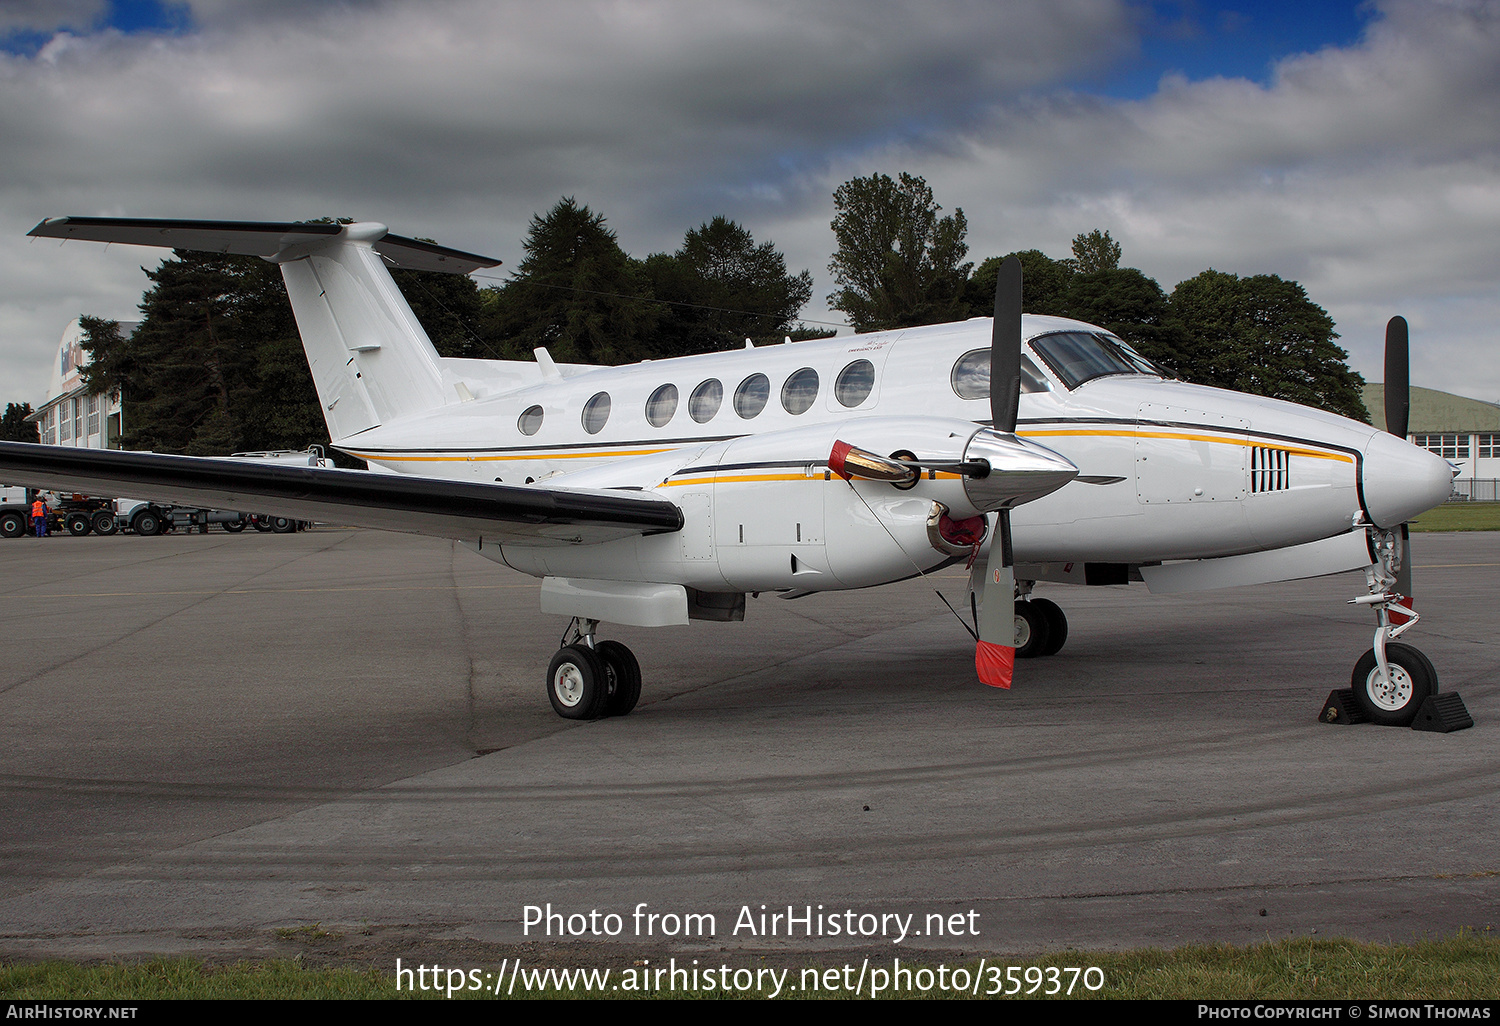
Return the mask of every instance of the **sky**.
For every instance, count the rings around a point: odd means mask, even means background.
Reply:
[[[1123,245],[1123,258],[1167,289],[1205,269],[1296,279],[1332,315],[1353,368],[1378,382],[1385,320],[1399,312],[1412,323],[1413,384],[1500,402],[1500,0],[1369,0],[1365,3],[1101,0],[714,0],[561,0],[553,4],[499,0],[0,0],[0,403],[43,401],[63,327],[80,314],[131,320],[160,251],[25,238],[43,217],[69,215],[286,220],[345,215],[505,260],[499,274],[516,267],[529,220],[568,195],[602,214],[632,256],[677,249],[686,230],[724,214],[816,279],[805,320],[830,323],[833,190],[853,176],[906,171],[924,177],[945,209],[966,212],[971,260],[1033,247],[1063,258],[1075,234],[1103,228]]]

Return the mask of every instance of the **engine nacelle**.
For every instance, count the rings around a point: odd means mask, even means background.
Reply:
[[[591,488],[641,488],[669,498],[684,512],[682,531],[585,547],[504,545],[504,562],[536,576],[681,584],[705,592],[844,590],[883,584],[932,570],[957,557],[951,540],[936,544],[930,523],[938,513],[960,522],[1059,488],[1077,473],[1070,463],[1049,450],[958,420],[934,418],[869,418],[754,435],[629,460],[566,477],[567,484]],[[840,475],[830,465],[830,454],[840,440],[882,457],[908,460],[921,469],[914,480],[872,480]]]

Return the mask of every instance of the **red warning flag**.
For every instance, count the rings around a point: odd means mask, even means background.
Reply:
[[[1012,681],[1015,650],[1012,646],[1003,646],[980,640],[976,643],[976,671],[981,682],[990,686],[1009,689]]]

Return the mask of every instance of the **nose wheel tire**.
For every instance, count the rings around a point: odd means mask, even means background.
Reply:
[[[1419,650],[1407,645],[1392,642],[1385,646],[1386,658],[1391,670],[1391,679],[1387,681],[1379,669],[1373,648],[1366,652],[1356,664],[1351,679],[1351,686],[1358,702],[1373,722],[1383,725],[1410,726],[1423,701],[1439,690],[1437,673],[1431,661]]]
[[[1050,640],[1050,631],[1051,625],[1046,610],[1040,607],[1040,600],[1015,603],[1015,658],[1033,658],[1048,654],[1047,650]]]
[[[1064,612],[1056,603],[1044,598],[1031,599],[1029,604],[1040,609],[1046,618],[1048,625],[1048,636],[1046,646],[1038,653],[1043,656],[1055,655],[1064,645],[1068,636],[1068,623]]]
[[[555,712],[562,718],[584,720],[593,719],[603,714],[608,694],[608,676],[603,662],[595,651],[583,645],[572,645],[563,648],[554,656],[549,667],[547,681],[549,699]]]
[[[607,695],[602,711],[604,716],[623,716],[632,711],[639,699],[642,681],[639,663],[630,649],[620,642],[610,640],[597,643],[595,652],[603,663],[608,680]]]

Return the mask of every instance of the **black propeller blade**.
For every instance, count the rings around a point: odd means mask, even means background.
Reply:
[[[1384,401],[1385,426],[1388,432],[1405,440],[1408,431],[1410,407],[1409,362],[1409,329],[1406,320],[1400,316],[1394,316],[1388,323],[1386,331]],[[1403,523],[1400,528],[1402,544],[1402,559],[1397,575],[1396,591],[1409,598],[1412,594],[1411,553],[1408,524]]]
[[[1022,268],[1018,257],[1012,256],[1003,261],[998,270],[993,322],[990,387],[990,401],[993,427],[997,431],[1012,433],[1016,430],[1020,389],[1020,362],[1022,342]]]
[[[1009,509],[1001,509],[998,515],[998,531],[991,543],[989,559],[982,585],[983,606],[977,619],[976,671],[983,683],[1008,689],[1012,678],[1015,634],[1014,594],[1015,590]],[[1011,256],[1000,265],[997,280],[992,337],[990,400],[993,427],[996,432],[1014,433],[1017,425],[1020,385],[1020,363],[1022,340],[1022,268],[1018,258]],[[979,583],[971,580],[971,589]]]
[[[1409,326],[1403,317],[1397,315],[1388,322],[1386,334],[1384,400],[1385,425],[1388,432],[1404,439],[1408,432],[1410,407],[1409,388]]]

